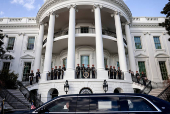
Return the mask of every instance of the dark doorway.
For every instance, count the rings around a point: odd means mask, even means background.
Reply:
[[[58,90],[56,89],[55,88],[51,95],[52,97],[52,99],[58,96]]]

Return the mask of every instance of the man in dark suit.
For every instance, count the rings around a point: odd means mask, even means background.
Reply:
[[[60,65],[58,71],[58,79],[60,79],[61,74],[62,70]]]
[[[34,75],[33,70],[31,70],[30,77],[30,85],[32,85]]]
[[[50,75],[51,73],[51,80],[55,79],[54,78],[54,69],[52,68]]]
[[[77,64],[76,71],[76,78],[79,79],[80,77],[79,78],[80,74],[80,69],[81,69],[79,65],[80,64]]]
[[[40,77],[40,73],[38,68],[36,74],[36,82],[38,83]]]
[[[118,78],[121,79],[122,71],[121,73],[120,67],[118,67],[117,74],[118,74]]]
[[[117,72],[115,68],[115,66],[113,66],[113,71],[114,79],[116,79],[116,76]]]
[[[58,70],[56,65],[54,71],[54,79],[57,79],[58,74]]]
[[[93,64],[91,69],[92,71],[92,78],[95,78],[95,71],[96,73],[95,68]]]
[[[109,70],[110,78],[111,79],[113,79],[113,70],[111,65]]]
[[[88,78],[90,78],[90,73],[91,69],[88,64],[88,68],[87,66],[86,71],[88,72],[89,76]]]
[[[64,72],[65,70],[66,72],[66,68],[65,65],[63,65],[62,70],[62,78],[63,80]]]
[[[84,73],[86,69],[84,66],[84,64],[82,64],[81,71],[82,78],[84,78]]]

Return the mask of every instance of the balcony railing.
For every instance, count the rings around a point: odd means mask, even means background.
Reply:
[[[84,29],[80,28],[76,28],[75,31],[76,34],[95,34],[95,28],[88,28]],[[103,29],[102,28],[102,33],[103,35],[107,35],[112,37],[117,38],[117,36],[115,32],[109,30]],[[64,30],[61,30],[54,33],[54,38],[66,35],[68,35],[68,29]],[[47,42],[47,38],[43,41],[43,45]],[[124,37],[123,40],[126,45],[127,45],[126,39]]]

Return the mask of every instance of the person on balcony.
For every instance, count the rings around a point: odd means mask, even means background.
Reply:
[[[79,78],[80,74],[80,69],[81,69],[78,63],[77,65],[76,70],[76,74],[77,80]]]
[[[121,78],[122,73],[119,66],[117,71],[118,77],[118,79],[122,79]]]
[[[109,70],[108,65],[106,65],[105,70],[108,71],[108,78],[109,76]]]
[[[62,78],[63,80],[64,72],[65,70],[66,72],[66,68],[65,65],[63,65],[62,70]]]
[[[110,78],[111,79],[113,79],[113,70],[111,65],[109,70]]]
[[[147,77],[146,76],[144,72],[142,70],[141,76],[143,80],[143,84],[146,86]]]
[[[84,64],[82,64],[81,71],[82,78],[84,78],[84,72],[86,71],[86,67],[85,69]]]
[[[89,74],[88,78],[90,78],[90,73],[91,69],[88,64],[88,68],[87,66],[86,70],[88,73]]]
[[[92,71],[92,78],[95,78],[95,68],[93,64],[91,69]]]
[[[55,66],[54,73],[54,79],[56,79],[57,81],[58,71],[57,66]]]
[[[136,75],[137,83],[139,83],[140,79],[140,73],[139,75],[138,71],[136,71]]]
[[[116,79],[117,69],[116,71],[115,66],[113,66],[113,71],[114,79]]]
[[[52,68],[50,75],[51,73],[51,80],[55,79],[54,78],[54,69]]]
[[[36,74],[36,83],[38,83],[40,77],[40,73],[38,68]]]
[[[31,70],[30,77],[30,85],[32,85],[34,75],[33,70]]]
[[[60,79],[61,74],[62,70],[60,65],[58,71],[58,79]]]

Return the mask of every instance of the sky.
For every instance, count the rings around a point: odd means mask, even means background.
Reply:
[[[7,17],[36,17],[38,11],[43,4],[44,4],[45,0],[0,0],[0,18]],[[163,17],[166,15],[160,14],[160,13],[164,7],[167,2],[168,4],[168,0],[124,0],[127,5],[131,11],[133,17]]]

